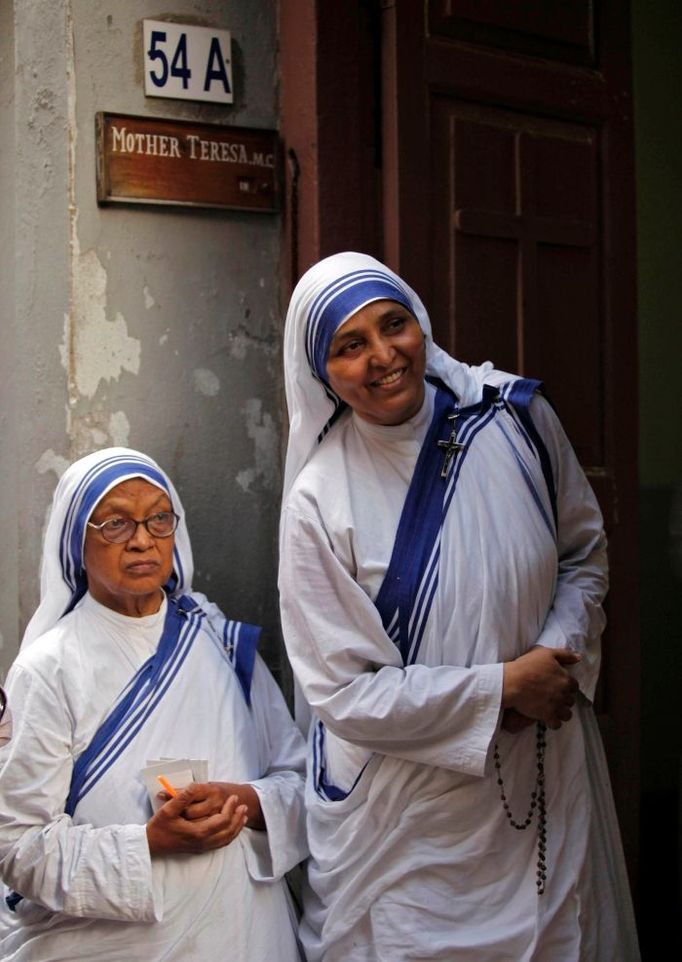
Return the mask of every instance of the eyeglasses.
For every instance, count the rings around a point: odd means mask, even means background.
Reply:
[[[6,695],[3,688],[0,686],[0,722],[1,722],[5,713],[7,705],[7,700]]]
[[[98,524],[87,522],[88,526],[100,531],[105,540],[111,543],[122,543],[131,539],[137,531],[138,525],[142,524],[150,535],[156,538],[165,538],[175,533],[180,517],[172,511],[165,511],[156,513],[140,521],[130,518],[114,517]]]

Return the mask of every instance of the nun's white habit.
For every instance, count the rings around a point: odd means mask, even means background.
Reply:
[[[46,535],[41,576],[41,601],[7,681],[13,716],[13,737],[0,752],[0,871],[9,898],[0,910],[0,957],[7,962],[55,962],[59,960],[223,960],[227,958],[295,962],[300,956],[284,874],[305,856],[302,787],[304,745],[272,677],[254,652],[258,629],[228,620],[201,595],[191,594],[192,556],[180,500],[169,479],[150,458],[128,449],[114,448],[91,455],[71,465],[58,484]],[[166,491],[181,520],[176,534],[173,575],[159,613],[139,618],[126,617],[101,605],[87,593],[81,562],[85,523],[105,492],[130,477],[142,477]],[[150,858],[145,829],[152,807],[141,774],[150,758],[206,759],[210,781],[251,782],[258,795],[268,831],[243,830],[229,846],[201,854]]]
[[[311,882],[301,931],[309,962],[435,960],[450,962],[628,962],[638,957],[622,853],[605,763],[590,703],[597,679],[607,565],[601,519],[594,497],[555,415],[531,383],[491,369],[460,364],[433,344],[425,307],[403,281],[371,257],[347,252],[325,259],[303,276],[292,297],[285,333],[285,373],[290,429],[281,530],[280,592],[285,641],[304,703],[311,716],[307,789]],[[428,386],[422,410],[398,427],[369,423],[341,406],[326,382],[325,361],[333,332],[366,302],[393,299],[410,309],[426,336]],[[535,725],[513,735],[501,729],[502,664],[537,645],[572,648],[583,655],[575,671],[582,693],[572,721],[546,734],[544,758],[545,825],[538,832],[538,737]],[[459,450],[445,480],[440,477],[444,451],[436,443],[449,437],[451,411],[457,412]],[[504,804],[516,822],[531,824],[515,831]]]

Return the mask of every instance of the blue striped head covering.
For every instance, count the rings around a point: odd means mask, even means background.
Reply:
[[[320,381],[327,384],[327,361],[332,340],[339,327],[366,305],[377,300],[391,300],[400,304],[414,315],[415,309],[410,300],[406,287],[402,285],[397,277],[391,276],[384,270],[370,268],[351,271],[335,279],[322,289],[310,305],[306,329],[306,352],[311,370]]]
[[[331,342],[339,327],[365,306],[374,301],[387,299],[399,303],[415,317],[425,336],[428,366],[435,355],[447,357],[433,345],[428,315],[419,297],[402,278],[375,258],[362,253],[346,251],[325,258],[306,271],[293,292],[287,313],[284,335],[284,359],[285,387],[289,417],[289,429],[283,495],[285,499],[293,482],[317,445],[343,416],[345,406],[327,383],[327,363]]]
[[[142,478],[165,492],[180,520],[175,536],[172,576],[164,587],[167,592],[174,595],[191,590],[192,558],[190,543],[181,503],[170,479],[152,459],[139,452],[124,448],[109,448],[86,456],[70,465],[61,478],[55,492],[44,543],[41,570],[41,602],[27,629],[22,642],[23,647],[55,625],[60,618],[74,607],[87,591],[87,577],[83,564],[83,555],[87,523],[97,505],[110,490],[127,479]]]

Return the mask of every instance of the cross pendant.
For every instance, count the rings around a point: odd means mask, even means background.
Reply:
[[[460,415],[456,412],[448,416],[448,420],[452,422],[452,428],[450,437],[447,441],[443,440],[438,440],[438,446],[445,449],[445,456],[440,476],[445,479],[447,476],[450,464],[456,454],[465,447],[457,441],[455,420]]]

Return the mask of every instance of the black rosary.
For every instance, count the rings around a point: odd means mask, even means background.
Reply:
[[[494,744],[493,760],[503,808],[510,826],[518,830],[526,830],[532,822],[533,815],[537,812],[537,859],[536,886],[538,895],[544,894],[547,876],[546,852],[547,836],[545,782],[544,766],[546,743],[546,725],[538,720],[536,724],[536,779],[527,815],[523,821],[515,821],[505,794],[498,744]]]

